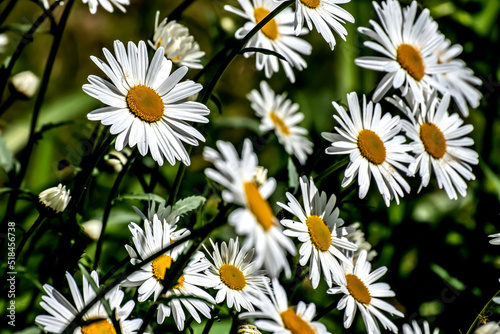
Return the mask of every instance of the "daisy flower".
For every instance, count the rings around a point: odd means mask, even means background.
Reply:
[[[281,207],[295,216],[299,220],[282,219],[280,223],[287,228],[283,233],[288,236],[298,238],[302,244],[299,251],[300,257],[299,264],[304,267],[309,262],[309,274],[313,288],[317,288],[322,273],[329,287],[332,285],[332,277],[343,275],[339,260],[352,266],[351,261],[344,255],[343,251],[355,251],[358,247],[346,238],[348,231],[341,226],[345,223],[339,216],[339,209],[335,208],[336,198],[333,194],[328,200],[325,192],[319,192],[312,179],[308,180],[304,175],[299,181],[302,193],[303,207],[291,193],[287,192],[286,196],[289,201],[287,205],[277,202]]]
[[[211,254],[204,245],[205,250],[210,256],[212,261],[206,258],[203,260],[210,264],[206,272],[207,277],[213,282],[214,289],[218,290],[215,300],[218,305],[226,300],[228,307],[234,307],[239,313],[242,308],[250,311],[254,311],[254,306],[262,296],[269,281],[269,280],[258,268],[252,260],[253,255],[253,251],[248,252],[239,249],[238,239],[230,239],[229,245],[222,241],[220,251],[217,243],[215,243],[210,239],[213,250]]]
[[[283,234],[281,225],[275,216],[267,199],[271,196],[276,187],[276,180],[272,178],[266,179],[262,169],[258,167],[258,157],[253,151],[251,141],[247,138],[243,144],[241,159],[233,145],[229,142],[219,141],[216,144],[220,152],[206,146],[203,153],[204,158],[214,164],[215,169],[209,168],[205,170],[206,176],[223,186],[222,196],[224,201],[242,206],[231,212],[228,218],[229,224],[235,227],[236,233],[246,237],[242,249],[247,250],[254,247],[256,253],[255,264],[258,268],[263,265],[269,275],[276,278],[283,269],[286,276],[290,277],[291,273],[290,266],[286,257],[286,251],[293,255],[296,251],[294,244],[290,238]]]
[[[177,64],[186,66],[195,69],[200,69],[204,67],[200,62],[200,58],[204,56],[206,52],[200,51],[199,45],[189,33],[188,28],[183,25],[176,22],[175,20],[168,22],[166,17],[159,24],[159,18],[160,12],[157,10],[155,21],[155,29],[153,37],[153,41],[148,42],[155,50],[162,46],[164,49],[165,55],[168,59]]]
[[[333,294],[343,293],[344,295],[338,303],[337,308],[341,310],[345,309],[344,318],[344,327],[349,328],[353,321],[358,307],[361,314],[367,330],[368,334],[380,334],[380,329],[376,320],[377,318],[383,327],[397,333],[399,329],[380,311],[384,311],[396,316],[403,317],[404,315],[393,306],[378,297],[393,297],[395,294],[387,283],[373,283],[386,273],[387,267],[381,267],[371,272],[371,265],[366,259],[367,253],[364,249],[360,254],[354,268],[343,265],[345,275],[336,283],[337,287],[330,288],[326,293]]]
[[[350,0],[295,0],[295,19],[294,23],[295,33],[299,33],[304,25],[304,20],[311,31],[314,26],[333,50],[336,44],[336,41],[332,31],[336,32],[344,41],[346,40],[347,30],[341,25],[347,22],[354,23],[354,19],[352,15],[338,5],[350,2]]]
[[[413,320],[411,324],[411,326],[408,324],[404,324],[403,327],[403,334],[431,334],[429,324],[428,322],[424,320],[423,322],[423,326],[424,330],[422,333],[422,331],[417,322],[417,321]],[[439,334],[439,329],[435,328],[432,333],[433,334]]]
[[[127,0],[82,0],[83,3],[89,5],[89,10],[91,14],[95,14],[97,11],[97,7],[100,5],[107,11],[111,13],[114,11],[113,5],[114,6],[120,10],[125,13],[126,11],[123,5],[129,5],[131,1]]]
[[[423,92],[429,90],[431,86],[444,91],[445,89],[434,79],[433,75],[452,71],[456,67],[451,64],[439,64],[435,52],[444,41],[444,37],[437,31],[438,25],[430,16],[428,9],[424,9],[416,20],[417,3],[413,1],[410,6],[402,10],[398,0],[389,0],[382,3],[382,8],[378,3],[372,2],[381,24],[370,20],[373,29],[362,27],[358,28],[359,32],[370,37],[374,41],[366,41],[364,45],[382,54],[382,56],[374,57],[359,57],[354,62],[361,67],[377,71],[387,72],[376,89],[373,96],[374,102],[378,102],[392,86],[396,89],[401,88],[403,97],[410,90],[419,102],[423,100]]]
[[[259,52],[256,53],[256,66],[259,71],[264,69],[266,77],[270,78],[274,72],[278,72],[280,63],[291,83],[295,82],[295,77],[292,67],[301,70],[307,67],[307,64],[301,55],[310,55],[312,48],[309,43],[293,35],[293,26],[294,14],[290,8],[286,8],[270,21],[250,39],[246,46],[249,48],[259,48],[274,51],[284,57],[286,61],[278,58],[274,55],[270,55]],[[238,0],[239,3],[243,10],[227,5],[223,8],[248,20],[245,25],[236,31],[235,36],[238,39],[242,39],[261,21],[276,8],[280,5],[272,0]],[[307,30],[299,29],[296,33],[297,36],[307,33]],[[245,52],[245,57],[251,56],[254,52]]]
[[[260,82],[261,93],[253,89],[247,96],[251,103],[251,106],[261,119],[260,130],[265,131],[274,130],[279,142],[284,146],[287,153],[291,155],[294,154],[303,166],[307,160],[307,156],[313,152],[313,143],[306,138],[308,131],[304,128],[296,125],[304,119],[304,114],[298,112],[299,106],[297,103],[293,103],[286,98],[286,93],[280,95],[276,95],[266,82],[264,81]]]
[[[452,46],[450,40],[444,40],[435,51],[439,63],[446,64],[451,64],[455,65],[455,69],[452,71],[436,74],[435,78],[441,86],[445,87],[448,92],[450,93],[463,116],[467,117],[469,114],[468,104],[473,108],[477,108],[482,97],[482,93],[474,87],[482,84],[482,81],[478,78],[474,76],[474,72],[466,66],[466,64],[463,60],[455,58],[462,53],[463,49],[461,45],[456,44]]]
[[[142,40],[138,45],[128,42],[128,53],[121,41],[114,41],[116,59],[106,48],[102,49],[109,64],[95,57],[90,57],[94,62],[110,79],[109,81],[93,75],[88,76],[89,84],[83,85],[83,90],[89,95],[99,100],[107,106],[90,112],[86,117],[90,120],[100,121],[104,125],[111,125],[110,133],[117,135],[115,149],[120,152],[127,144],[131,147],[137,145],[139,151],[144,157],[150,149],[153,159],[163,166],[164,158],[172,165],[178,160],[189,166],[190,159],[182,142],[197,146],[204,138],[200,132],[185,121],[207,123],[208,119],[204,117],[209,114],[208,108],[203,104],[185,99],[199,92],[202,86],[189,80],[179,83],[189,69],[182,67],[171,73],[172,63],[164,57],[164,49],[160,47],[149,64],[146,45]]]
[[[498,323],[494,321],[491,321],[479,326],[478,326],[474,332],[474,334],[500,334],[500,323]]]
[[[425,103],[417,103],[410,96],[407,100],[408,104],[404,103],[402,99],[396,96],[392,99],[387,99],[406,114],[409,120],[402,120],[401,124],[409,139],[413,140],[410,144],[416,159],[407,167],[412,175],[418,172],[422,180],[419,190],[429,184],[431,172],[434,171],[440,189],[444,188],[450,199],[457,199],[457,192],[462,196],[466,195],[467,184],[464,180],[475,180],[470,164],[478,164],[478,153],[467,147],[473,145],[473,139],[464,136],[473,130],[473,126],[469,124],[464,126],[463,121],[458,114],[449,114],[447,110],[450,102],[450,95],[446,94],[439,103],[435,92],[426,97]]]
[[[367,250],[367,261],[371,261],[377,254],[376,250],[372,249],[372,245],[366,240],[364,232],[360,229],[361,225],[358,221],[347,226],[347,228],[354,232],[349,232],[346,236],[347,239],[352,242],[357,246],[357,250],[353,252],[351,251],[347,253],[349,257],[352,257],[354,264],[359,256],[359,255],[362,250]]]
[[[172,314],[175,322],[179,331],[183,331],[186,317],[184,308],[189,312],[196,322],[201,323],[200,313],[207,318],[211,318],[210,311],[215,303],[215,299],[207,292],[202,288],[213,287],[214,283],[204,272],[209,268],[210,264],[204,260],[205,256],[202,252],[197,252],[183,271],[182,275],[175,286],[165,294],[165,298],[171,299],[167,304],[159,304],[157,316],[157,323],[162,324],[164,319]]]
[[[135,223],[129,223],[129,229],[132,234],[132,242],[136,249],[126,244],[125,247],[131,258],[130,262],[133,266],[139,263],[175,242],[172,238],[176,228],[175,224],[179,218],[170,222],[165,219],[161,222],[155,214],[153,221],[144,220],[144,230]],[[139,291],[138,301],[143,302],[153,295],[153,300],[156,301],[164,289],[163,282],[166,272],[184,249],[187,244],[184,243],[172,249],[167,250],[164,254],[160,255],[154,260],[144,265],[138,270],[128,276],[122,286],[129,287],[140,286]],[[191,233],[186,229],[177,230],[177,236],[184,237]]]
[[[179,330],[183,330],[185,318],[184,308],[188,310],[191,315],[197,322],[201,321],[198,312],[210,319],[210,306],[216,302],[207,292],[199,287],[213,287],[212,282],[202,272],[208,268],[203,261],[204,253],[197,252],[187,266],[183,269],[183,273],[178,280],[177,284],[163,294],[165,275],[184,249],[187,243],[185,242],[159,256],[154,260],[142,266],[142,268],[128,276],[121,286],[130,287],[139,286],[138,293],[138,301],[143,302],[153,295],[153,301],[160,301],[157,316],[158,323],[162,324],[165,318],[172,314]],[[130,256],[132,265],[137,264],[171,244],[177,239],[182,238],[190,234],[189,230],[181,229],[175,232],[178,217],[170,221],[166,219],[160,220],[155,214],[153,221],[144,220],[144,230],[134,223],[129,223],[129,228],[133,235],[132,239],[135,249],[128,245],[125,246]],[[162,297],[170,300],[165,304],[161,303]]]
[[[307,304],[301,301],[294,307],[288,306],[287,294],[284,288],[280,285],[278,280],[275,277],[272,281],[273,291],[268,288],[269,297],[263,295],[257,306],[260,311],[241,313],[240,319],[256,318],[255,324],[259,329],[275,333],[285,334],[300,333],[305,333],[328,334],[326,326],[319,322],[313,320],[316,312],[316,308],[314,303]]]
[[[42,298],[40,305],[51,315],[39,315],[35,318],[35,322],[43,327],[44,331],[52,333],[62,333],[84,307],[95,298],[96,292],[85,276],[83,276],[83,298],[73,277],[66,271],[66,277],[74,303],[70,302],[58,291],[48,284],[43,286],[46,293]],[[131,313],[135,305],[134,301],[128,301],[125,305],[121,306],[125,294],[117,286],[103,296],[112,310],[114,310],[116,321],[120,324],[120,329],[123,334],[133,334],[137,332],[142,324],[142,319],[135,319],[127,320]],[[85,324],[75,329],[72,334],[93,333],[115,333],[114,326],[101,301],[97,301],[88,312],[83,315],[82,319]],[[91,276],[94,281],[96,286],[100,286],[97,271],[92,271]]]
[[[350,154],[350,160],[342,184],[343,188],[349,185],[356,176],[358,177],[359,195],[361,199],[365,197],[370,185],[371,176],[373,176],[387,206],[390,204],[390,200],[395,199],[399,205],[399,197],[404,197],[403,188],[407,193],[411,190],[409,185],[396,169],[409,172],[403,163],[410,163],[415,160],[405,152],[412,150],[410,146],[405,144],[405,137],[398,134],[401,128],[399,116],[392,117],[388,112],[382,116],[380,104],[366,103],[366,97],[363,95],[362,115],[357,95],[353,92],[347,95],[350,117],[343,108],[335,102],[331,102],[340,116],[334,115],[334,119],[339,123],[341,127],[335,127],[336,133],[321,133],[325,139],[332,142],[331,146],[326,149],[326,154]]]
[[[500,245],[500,233],[495,233],[497,234],[492,234],[487,237],[494,238],[490,240],[489,239],[489,243],[493,245]]]
[[[65,188],[67,187],[59,183],[58,186],[49,188],[43,191],[39,195],[39,201],[43,206],[45,208],[50,212],[56,213],[60,213],[64,211],[71,200],[70,191]]]

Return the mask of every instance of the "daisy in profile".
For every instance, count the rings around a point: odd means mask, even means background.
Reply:
[[[189,34],[188,28],[183,25],[178,23],[175,20],[168,22],[166,17],[159,24],[159,18],[160,12],[157,10],[155,21],[155,28],[153,38],[149,43],[154,49],[158,49],[160,47],[164,47],[165,56],[174,63],[181,66],[186,66],[195,69],[200,69],[204,66],[199,62],[206,53],[200,50],[199,44],[195,41],[193,36]]]
[[[293,28],[294,14],[290,8],[287,8],[278,14],[250,39],[246,47],[249,48],[259,48],[274,51],[284,57],[286,60],[280,59],[274,55],[270,55],[259,52],[256,53],[256,66],[259,71],[264,69],[266,77],[270,78],[273,74],[279,70],[279,63],[282,66],[287,76],[292,83],[295,82],[295,77],[292,67],[300,71],[308,66],[302,55],[310,55],[312,48],[310,44],[298,37],[294,36]],[[229,5],[223,7],[227,10],[248,20],[243,27],[236,31],[235,36],[238,39],[242,39],[261,21],[280,4],[271,0],[237,0],[243,10]],[[299,29],[296,33],[297,36],[307,33],[307,30]],[[245,52],[245,57],[251,56],[254,52]]]
[[[289,306],[285,289],[280,285],[278,280],[275,277],[272,281],[272,290],[268,287],[268,293],[269,297],[263,295],[257,306],[259,311],[242,313],[239,319],[247,319],[251,318],[256,319],[255,324],[259,329],[275,333],[287,334],[302,333],[329,334],[326,326],[319,322],[313,320],[316,312],[316,308],[314,303],[307,304],[300,300],[296,307]]]
[[[277,277],[283,270],[288,278],[291,274],[290,266],[285,252],[295,255],[296,251],[293,241],[282,232],[282,228],[267,199],[271,196],[276,187],[276,179],[267,177],[267,171],[258,166],[258,157],[253,151],[252,145],[249,139],[244,140],[242,153],[240,158],[232,143],[221,141],[216,143],[220,153],[213,149],[206,147],[203,153],[204,158],[214,164],[215,169],[209,168],[205,170],[206,176],[223,186],[222,197],[226,202],[242,206],[230,213],[228,220],[230,225],[234,226],[237,234],[245,236],[245,241],[242,247],[245,251],[255,247],[256,256],[254,262],[259,269],[262,265],[270,276]]]
[[[467,186],[466,181],[475,179],[471,166],[478,164],[478,153],[466,146],[472,146],[474,142],[471,138],[464,136],[473,130],[473,126],[469,124],[464,126],[463,121],[458,114],[449,114],[448,109],[450,101],[450,95],[446,94],[441,101],[438,100],[435,92],[426,97],[425,103],[418,104],[410,96],[406,105],[401,98],[396,96],[392,99],[387,99],[390,101],[406,114],[409,120],[402,120],[401,124],[408,137],[412,141],[410,145],[416,160],[409,165],[409,172],[413,175],[418,172],[422,180],[419,190],[428,185],[433,170],[436,175],[437,182],[440,189],[444,188],[450,199],[458,199],[457,192],[462,196],[466,195]]]
[[[373,283],[386,273],[387,267],[380,267],[372,272],[370,263],[366,259],[367,253],[364,249],[360,254],[354,268],[347,266],[343,266],[344,270],[344,274],[339,281],[335,282],[337,286],[329,289],[326,293],[333,294],[344,294],[336,307],[340,310],[345,309],[344,318],[344,327],[348,328],[352,325],[357,309],[360,311],[368,333],[371,334],[380,334],[381,332],[376,319],[381,323],[384,328],[396,333],[398,332],[397,327],[380,311],[384,311],[392,315],[403,317],[404,315],[393,306],[379,298],[381,297],[393,297],[395,294],[387,283]]]
[[[82,0],[83,3],[89,5],[89,10],[91,14],[95,14],[97,11],[98,6],[100,5],[107,11],[111,13],[114,11],[114,6],[120,10],[125,13],[126,9],[122,6],[126,5],[125,6],[130,4],[130,0]],[[45,7],[48,8],[48,6]]]
[[[127,51],[121,41],[114,41],[115,57],[106,48],[102,49],[109,64],[95,57],[91,57],[95,64],[109,77],[109,81],[93,75],[88,76],[89,84],[83,85],[83,90],[89,95],[99,100],[108,106],[91,111],[86,117],[90,120],[100,121],[104,125],[111,125],[110,133],[116,135],[115,150],[120,151],[127,145],[131,147],[137,145],[139,152],[144,156],[150,151],[153,158],[161,166],[165,158],[173,166],[177,160],[190,165],[190,158],[182,142],[197,146],[199,140],[204,142],[204,138],[199,131],[187,123],[186,121],[207,123],[208,108],[203,104],[185,99],[199,92],[202,86],[189,80],[179,83],[188,71],[187,67],[181,67],[171,74],[172,62],[165,58],[163,47],[158,49],[150,63],[148,59],[146,44],[142,41],[137,45],[129,41]]]
[[[303,120],[304,115],[298,111],[299,105],[286,99],[286,93],[280,95],[276,95],[266,82],[262,81],[260,84],[261,92],[253,89],[247,96],[251,103],[251,106],[261,119],[260,130],[265,131],[274,130],[279,142],[284,146],[287,153],[296,157],[303,166],[307,160],[307,156],[313,152],[313,143],[305,137],[309,132],[304,128],[296,125]]]
[[[313,25],[333,50],[336,44],[336,41],[332,31],[336,33],[345,41],[346,39],[347,31],[342,24],[346,22],[354,23],[354,19],[352,15],[338,5],[350,2],[350,0],[295,0],[295,18],[294,23],[295,33],[298,34],[302,29],[305,21],[309,30],[313,30]]]
[[[258,268],[252,260],[253,254],[253,250],[249,252],[239,249],[238,239],[229,239],[229,246],[223,241],[219,250],[218,243],[215,243],[210,239],[213,250],[211,254],[205,246],[205,251],[210,255],[211,261],[207,258],[204,259],[210,265],[206,272],[207,277],[213,282],[213,288],[218,290],[215,300],[218,305],[226,300],[229,309],[233,307],[239,312],[243,308],[249,311],[254,311],[254,306],[262,297],[267,285],[269,284],[269,279]]]
[[[172,314],[179,330],[183,330],[185,317],[184,308],[188,310],[196,321],[201,322],[198,312],[210,318],[210,306],[215,303],[213,298],[200,287],[204,288],[214,286],[203,273],[207,268],[203,261],[204,255],[198,252],[184,269],[182,274],[175,285],[165,292],[165,276],[172,265],[176,261],[186,245],[186,242],[176,247],[168,250],[127,277],[121,286],[128,287],[134,287],[139,286],[138,293],[138,302],[144,302],[153,294],[153,300],[160,302],[157,317],[158,324],[162,324],[165,318]],[[125,245],[126,249],[130,256],[132,265],[137,264],[175,242],[174,238],[184,237],[190,234],[189,230],[183,229],[177,231],[174,224],[177,220],[170,222],[165,219],[161,222],[155,214],[153,221],[144,220],[144,230],[134,223],[129,223],[129,228],[132,234],[133,247]],[[161,303],[162,298],[169,299],[165,304]]]
[[[469,113],[468,105],[473,108],[477,108],[482,97],[482,95],[480,91],[474,87],[482,84],[481,80],[475,76],[473,71],[467,67],[465,62],[462,60],[455,57],[459,56],[462,53],[463,49],[461,45],[456,44],[452,46],[450,40],[445,40],[444,42],[439,44],[439,48],[435,52],[439,63],[444,64],[453,64],[456,68],[452,71],[436,74],[435,78],[441,86],[445,87],[448,92],[450,93],[463,116],[467,117]]]
[[[96,292],[85,276],[83,276],[83,297],[73,277],[66,271],[66,277],[74,303],[70,302],[58,291],[51,286],[47,284],[43,286],[45,293],[40,304],[50,315],[39,315],[35,318],[35,322],[42,327],[44,331],[51,333],[62,333],[84,307],[95,298]],[[142,324],[142,319],[133,319],[127,320],[131,313],[135,305],[134,301],[128,301],[125,305],[121,306],[124,296],[124,294],[117,285],[103,297],[115,313],[115,318],[118,323],[123,334],[135,334]],[[116,334],[114,326],[101,301],[97,301],[83,316],[81,320],[84,325],[76,328],[72,333],[103,333]],[[96,286],[100,286],[97,271],[92,271],[91,276]]]
[[[433,87],[437,88],[442,91],[446,90],[432,77],[438,74],[452,71],[456,67],[452,64],[439,64],[435,52],[444,41],[444,36],[437,32],[438,24],[430,17],[428,9],[424,9],[416,20],[417,2],[413,1],[409,7],[402,9],[399,2],[395,0],[389,0],[381,3],[382,7],[377,3],[373,2],[374,8],[380,20],[380,24],[374,21],[370,21],[373,29],[362,27],[358,28],[359,32],[370,37],[374,41],[366,41],[364,45],[382,54],[382,56],[374,57],[361,57],[354,60],[357,65],[364,68],[387,73],[380,82],[373,95],[374,102],[378,102],[387,92],[392,87],[396,89],[401,88],[404,97],[410,90],[417,101],[421,102],[423,98],[423,93]]]
[[[369,189],[371,177],[375,179],[379,191],[382,195],[387,206],[391,205],[390,200],[395,199],[399,205],[399,198],[404,196],[403,190],[408,193],[410,189],[409,185],[396,169],[409,173],[405,164],[410,163],[415,160],[405,152],[412,150],[410,146],[405,144],[405,137],[398,134],[401,128],[399,116],[392,117],[388,112],[382,116],[380,104],[366,103],[366,97],[363,95],[362,113],[357,96],[354,92],[347,95],[350,117],[346,112],[343,107],[336,103],[332,102],[339,115],[333,115],[334,119],[339,123],[340,127],[335,127],[336,133],[322,133],[323,138],[333,143],[325,150],[328,155],[349,154],[350,160],[342,182],[343,187],[349,185],[356,176],[358,178],[359,194],[360,199],[365,197]]]
[[[277,202],[281,207],[295,216],[298,220],[282,219],[280,223],[287,228],[283,233],[288,236],[298,238],[302,244],[299,251],[300,257],[299,262],[301,266],[309,265],[309,275],[313,288],[317,288],[322,273],[329,287],[332,287],[332,277],[339,277],[343,273],[339,263],[340,261],[352,266],[351,261],[344,255],[344,251],[355,251],[358,247],[346,238],[348,231],[342,226],[344,222],[339,216],[339,209],[335,208],[336,198],[334,194],[328,199],[325,192],[319,192],[312,179],[308,180],[306,176],[299,179],[302,195],[303,205],[290,193],[286,192],[286,196],[289,201],[287,205]]]
[[[403,334],[431,334],[429,324],[428,322],[424,320],[423,323],[423,328],[424,330],[422,331],[417,321],[413,320],[411,324],[404,324],[403,327]],[[433,334],[439,334],[439,329],[435,328],[432,333]]]

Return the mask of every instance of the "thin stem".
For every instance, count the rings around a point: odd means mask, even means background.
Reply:
[[[143,317],[143,322],[137,333],[139,334],[143,334],[146,329],[148,325],[151,321],[159,305],[158,304],[154,304],[149,308],[148,312],[144,318]]]
[[[45,220],[47,216],[40,214],[37,218],[36,220],[24,236],[18,246],[17,245],[15,256],[17,260],[19,260],[19,256],[25,245],[27,241],[31,236]]]
[[[41,81],[39,93],[35,102],[30,128],[30,133],[25,152],[23,152],[23,156],[19,158],[21,167],[18,175],[14,180],[13,188],[19,188],[27,170],[32,151],[34,147],[37,137],[35,133],[35,130],[43,100],[47,90],[48,84],[59,46],[61,41],[64,29],[74,0],[68,0],[66,6],[59,22],[58,28],[54,36],[54,40],[47,61],[45,70]],[[6,217],[9,217],[15,210],[15,204],[17,201],[17,194],[13,192],[9,198],[8,208]],[[13,55],[7,69],[7,74],[6,81],[13,66],[13,61],[15,56]],[[54,6],[59,4],[60,1],[55,1],[49,10],[53,10]],[[44,20],[47,15],[45,12],[39,19],[43,17]],[[4,87],[0,87],[0,93],[3,92]],[[36,31],[36,21],[31,30],[34,28]]]
[[[474,321],[469,328],[466,334],[472,334],[476,328],[480,320],[487,312],[491,307],[494,302],[493,299],[496,297],[500,296],[500,290],[496,292],[496,293],[488,302],[477,316]]]
[[[214,312],[211,318],[207,320],[207,322],[202,333],[203,334],[208,334],[220,311],[220,308],[216,307],[218,308],[215,308]]]
[[[101,231],[96,247],[93,269],[96,270],[98,266],[103,244],[105,231],[110,214],[111,208],[114,200],[119,189],[121,183],[129,168],[135,159],[137,154],[137,150],[135,150],[128,159],[126,163],[116,178],[114,183],[109,193],[108,197],[104,211],[102,221],[102,227]]]
[[[192,4],[195,0],[184,0],[181,4],[174,9],[167,17],[168,17],[169,21],[176,20],[180,17],[183,11]]]
[[[334,302],[332,303],[323,309],[319,311],[318,311],[317,315],[313,318],[313,321],[317,321],[321,319],[321,318],[325,316],[333,310],[335,309],[338,303],[336,302]]]
[[[243,49],[249,40],[262,28],[277,15],[286,8],[292,5],[293,1],[284,1],[269,14],[256,25],[248,34],[235,45],[231,47],[230,46],[231,50],[222,63],[219,67],[216,73],[212,79],[208,84],[204,92],[201,102],[204,104],[206,104],[210,97],[215,86],[225,70],[238,53]]]
[[[3,25],[4,21],[6,20],[10,13],[13,9],[15,5],[18,1],[16,0],[10,0],[10,2],[9,2],[0,16],[0,25]]]
[[[6,100],[0,106],[0,116],[9,109],[11,105],[16,101],[16,97],[15,94],[10,94]]]
[[[173,190],[170,195],[168,199],[168,204],[172,206],[175,202],[182,182],[184,177],[187,166],[183,163],[180,163],[180,165],[172,188]],[[192,150],[192,146],[190,145],[187,150],[188,157],[189,155],[190,157]]]

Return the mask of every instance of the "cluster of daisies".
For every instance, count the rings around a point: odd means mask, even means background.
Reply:
[[[151,301],[157,304],[157,324],[172,316],[179,331],[184,329],[188,314],[199,323],[202,315],[209,319],[214,305],[223,303],[241,313],[240,319],[253,319],[260,330],[299,333],[329,333],[324,325],[315,320],[315,303],[290,305],[279,278],[291,279],[297,266],[290,259],[299,252],[298,264],[307,274],[313,288],[317,289],[323,280],[328,287],[327,293],[342,295],[336,307],[344,311],[344,328],[351,327],[358,309],[368,333],[380,333],[380,326],[397,334],[398,329],[388,316],[403,316],[402,312],[381,298],[396,296],[388,284],[377,282],[387,271],[386,267],[371,269],[372,252],[355,225],[344,226],[334,195],[318,190],[313,178],[299,177],[301,197],[286,192],[287,203],[278,203],[286,218],[278,219],[269,200],[278,184],[259,163],[250,140],[244,139],[241,152],[230,142],[216,141],[217,149],[205,146],[202,157],[214,166],[205,170],[205,175],[221,187],[222,200],[235,206],[227,218],[238,238],[220,244],[211,240],[209,246],[195,253],[181,272],[171,270],[187,249],[190,230],[177,227],[180,216],[168,206],[151,204],[147,216],[140,212],[142,224],[130,223],[131,245],[125,246],[132,264],[138,269],[93,305],[76,325],[81,333],[113,333],[117,327],[125,334],[137,332],[143,323],[141,319],[128,319],[135,305],[132,300],[122,305],[124,290],[136,288],[138,303]],[[368,194],[372,176],[387,206],[410,192],[410,186],[404,176],[421,175],[421,188],[428,185],[433,171],[439,188],[443,188],[451,199],[466,195],[467,181],[475,179],[471,166],[478,163],[478,154],[469,147],[474,143],[467,135],[473,130],[459,115],[448,111],[452,97],[464,117],[468,115],[468,107],[477,107],[482,94],[475,88],[480,82],[458,57],[462,48],[447,41],[426,8],[417,16],[417,2],[403,9],[397,0],[389,0],[373,6],[380,22],[370,21],[373,29],[359,27],[359,32],[371,38],[365,45],[383,55],[357,58],[356,65],[387,73],[373,93],[372,101],[353,93],[347,94],[348,110],[334,101],[336,126],[334,132],[321,134],[330,144],[325,153],[350,156],[341,186],[348,187],[357,177],[361,200]],[[203,53],[186,27],[174,21],[160,20],[158,12],[151,46],[156,51],[149,61],[147,42],[114,42],[114,54],[104,47],[105,61],[95,57],[91,59],[109,79],[91,75],[82,90],[106,105],[90,112],[87,117],[110,127],[117,151],[136,146],[141,155],[149,154],[159,164],[190,163],[190,154],[184,145],[196,146],[206,139],[193,123],[208,123],[209,108],[195,99],[203,86],[191,80],[183,80],[189,69],[201,69]],[[281,66],[291,82],[295,81],[294,69],[301,70],[308,66],[302,56],[311,54],[312,46],[301,38],[315,27],[333,50],[336,43],[333,32],[345,40],[348,31],[341,25],[355,19],[341,6],[346,0],[302,0],[283,2],[268,0],[238,0],[240,8],[227,5],[226,10],[248,20],[234,35],[241,40],[270,14],[274,15],[248,42],[245,56],[256,55],[256,68],[270,78]],[[286,94],[276,94],[265,80],[247,95],[251,106],[261,120],[260,131],[273,131],[286,152],[304,166],[314,149],[307,130],[299,125],[304,116]],[[92,283],[83,276],[83,298],[72,275],[66,274],[73,303],[48,284],[41,305],[50,315],[40,315],[35,320],[48,332],[61,333],[96,295],[95,287],[99,285],[97,273],[91,272]],[[93,13],[99,4],[109,11],[129,4],[128,0],[87,0]],[[382,112],[380,101],[392,87],[401,93],[387,99],[405,118]]]

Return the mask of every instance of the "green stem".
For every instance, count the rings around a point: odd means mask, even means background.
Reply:
[[[203,334],[208,334],[220,311],[220,308],[215,308],[214,312],[212,316],[207,322],[202,333]]]
[[[338,161],[337,161],[320,174],[314,178],[316,184],[320,184],[322,180],[332,173],[334,172],[345,165],[350,161],[350,157],[348,156],[342,159]]]
[[[477,316],[474,321],[469,328],[466,334],[473,334],[480,320],[488,311],[492,306],[493,302],[494,303],[493,299],[496,297],[500,296],[500,290],[496,292],[496,293],[488,302]]]
[[[338,303],[336,302],[334,302],[332,303],[323,309],[319,311],[318,311],[317,315],[313,318],[313,321],[318,321],[323,317],[325,316],[333,310],[335,309]]]
[[[180,17],[183,11],[192,4],[195,0],[185,0],[178,6],[167,16],[169,20],[169,21],[176,20]]]
[[[269,14],[256,25],[248,34],[235,45],[230,48],[231,50],[222,63],[219,67],[217,71],[212,79],[208,84],[204,92],[201,102],[204,104],[206,104],[210,97],[218,81],[222,75],[225,70],[238,53],[244,48],[247,43],[254,35],[277,15],[286,8],[290,6],[295,1],[284,1]]]
[[[16,250],[15,256],[17,260],[19,260],[19,256],[25,245],[27,241],[31,236],[44,221],[45,221],[46,217],[45,215],[40,214],[37,218],[36,220],[27,232],[23,237],[23,238],[17,247]]]
[[[138,151],[134,149],[134,151],[130,156],[120,172],[116,178],[108,196],[102,219],[102,227],[101,231],[96,247],[93,269],[96,270],[98,266],[103,244],[105,231],[110,214],[111,208],[114,200],[119,189],[121,183],[129,168],[135,159]]]
[[[175,202],[180,189],[181,184],[183,180],[186,170],[187,166],[183,163],[180,163],[176,176],[173,187],[171,188],[173,189],[168,199],[168,204],[172,206]],[[190,145],[187,150],[188,157],[189,155],[190,157],[192,150],[192,146]]]
[[[38,118],[45,94],[47,90],[48,84],[59,46],[62,39],[63,32],[74,0],[68,0],[65,8],[60,20],[56,31],[54,35],[54,40],[47,61],[45,70],[41,81],[39,93],[35,102],[30,128],[30,133],[26,149],[22,156],[20,158],[20,165],[21,167],[19,173],[13,182],[14,182],[13,188],[19,188],[26,173],[31,155],[37,138],[35,130]],[[9,217],[15,210],[15,205],[17,201],[17,193],[12,193],[9,199],[8,207],[6,217]],[[5,78],[6,81],[14,63],[14,59],[15,55],[13,55],[7,69],[7,75]],[[59,1],[52,3],[51,10],[56,7],[53,6],[59,5]],[[41,18],[45,19],[47,13],[44,13],[39,19]],[[0,87],[0,94],[3,92],[4,86]],[[36,21],[31,30],[34,28],[36,31]]]
[[[13,9],[15,5],[18,1],[16,0],[10,0],[10,2],[9,2],[0,16],[0,25],[3,25],[4,21],[6,20],[10,13]]]

